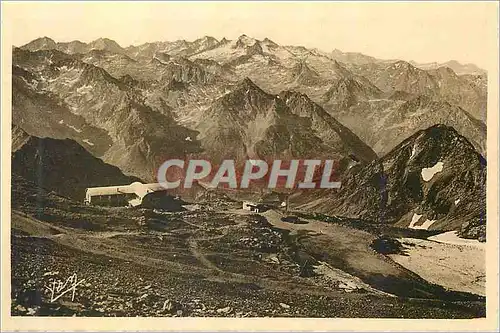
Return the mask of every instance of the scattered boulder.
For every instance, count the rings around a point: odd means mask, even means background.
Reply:
[[[180,310],[182,314],[182,305],[179,303],[178,302],[168,299],[166,300],[165,300],[163,304],[162,311],[173,314],[179,312]]]
[[[377,252],[383,254],[398,254],[402,252],[403,247],[401,243],[397,240],[389,237],[387,236],[380,236],[371,243],[370,247],[376,251]]]
[[[279,303],[280,306],[285,309],[289,309],[290,307],[291,306],[285,303]]]
[[[299,217],[290,215],[291,216],[286,216],[281,218],[282,221],[294,224],[305,224],[308,222],[303,222]]]
[[[229,306],[226,307],[217,309],[217,313],[221,314],[225,314],[225,315],[229,314],[234,310]]]

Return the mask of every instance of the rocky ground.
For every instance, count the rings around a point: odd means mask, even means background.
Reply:
[[[106,213],[106,209],[90,209],[91,213],[84,215],[89,224],[64,224],[61,215],[64,210],[60,203],[53,206],[55,214],[34,216],[19,210],[13,210],[11,231],[12,263],[12,300],[11,311],[12,315],[61,316],[209,316],[232,317],[353,317],[430,318],[468,318],[485,316],[485,299],[471,294],[445,292],[408,271],[369,246],[375,236],[364,231],[307,219],[304,224],[293,224],[280,221],[280,213],[275,211],[252,214],[237,209],[235,204],[199,205],[192,211],[172,213],[157,211],[131,211],[116,209]],[[397,285],[406,282],[416,285],[413,295],[382,286],[392,281]],[[80,214],[85,214],[85,208],[81,207]]]

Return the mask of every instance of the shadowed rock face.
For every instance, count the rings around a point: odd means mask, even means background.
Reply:
[[[86,187],[112,185],[118,185],[129,184],[137,179],[123,174],[118,167],[107,164],[95,157],[73,140],[61,140],[29,136],[17,127],[13,127],[15,138],[13,142],[12,165],[12,172],[34,183],[39,187],[54,191],[62,195],[83,202]]]
[[[389,223],[404,227],[409,226],[414,214],[422,215],[415,226],[421,226],[426,220],[435,221],[429,225],[429,230],[459,230],[464,237],[476,237],[485,233],[485,211],[486,161],[474,148],[471,143],[452,128],[442,125],[436,125],[413,135],[385,156],[365,166],[354,166],[342,181],[342,189],[306,194],[298,200],[304,202],[303,207],[311,210],[344,216],[361,218],[380,223]]]

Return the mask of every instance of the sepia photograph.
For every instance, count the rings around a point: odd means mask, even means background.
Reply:
[[[417,319],[415,329],[498,329],[498,2],[25,2],[7,1],[2,6],[2,321],[8,317],[10,330],[24,328],[78,329],[78,317],[93,317],[92,327],[117,316],[113,329],[176,329],[165,324],[142,326],[137,319],[166,320],[207,330],[216,328],[197,319],[224,320],[225,329],[279,329],[300,330],[338,329],[342,318],[358,319],[347,324],[352,329],[373,319],[392,320],[394,329],[406,331],[398,319]]]

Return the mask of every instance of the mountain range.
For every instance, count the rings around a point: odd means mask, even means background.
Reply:
[[[317,192],[303,195],[299,204],[312,209],[405,226],[410,224],[414,213],[434,222],[431,227],[454,231],[468,225],[471,230],[485,223],[480,218],[485,177],[487,73],[473,65],[461,65],[456,62],[441,64],[419,64],[398,60],[383,60],[357,53],[329,52],[297,46],[281,45],[267,38],[260,40],[242,34],[236,40],[218,39],[206,36],[191,42],[184,40],[146,43],[125,48],[105,37],[89,43],[76,41],[59,43],[45,36],[13,50],[12,81],[13,124],[33,137],[71,140],[104,162],[117,167],[128,177],[137,177],[145,181],[155,181],[156,171],[162,162],[170,158],[210,158],[214,164],[226,158],[236,159],[237,163],[249,158],[274,159],[311,158],[340,160],[345,185],[339,194]],[[444,164],[443,171],[430,183],[417,177],[423,168],[431,168],[439,162]],[[450,202],[461,199],[463,203],[455,207]],[[470,203],[465,203],[467,195],[476,198]],[[380,176],[387,182],[380,188]],[[385,217],[377,216],[383,207]],[[420,147],[413,154],[410,147]]]

